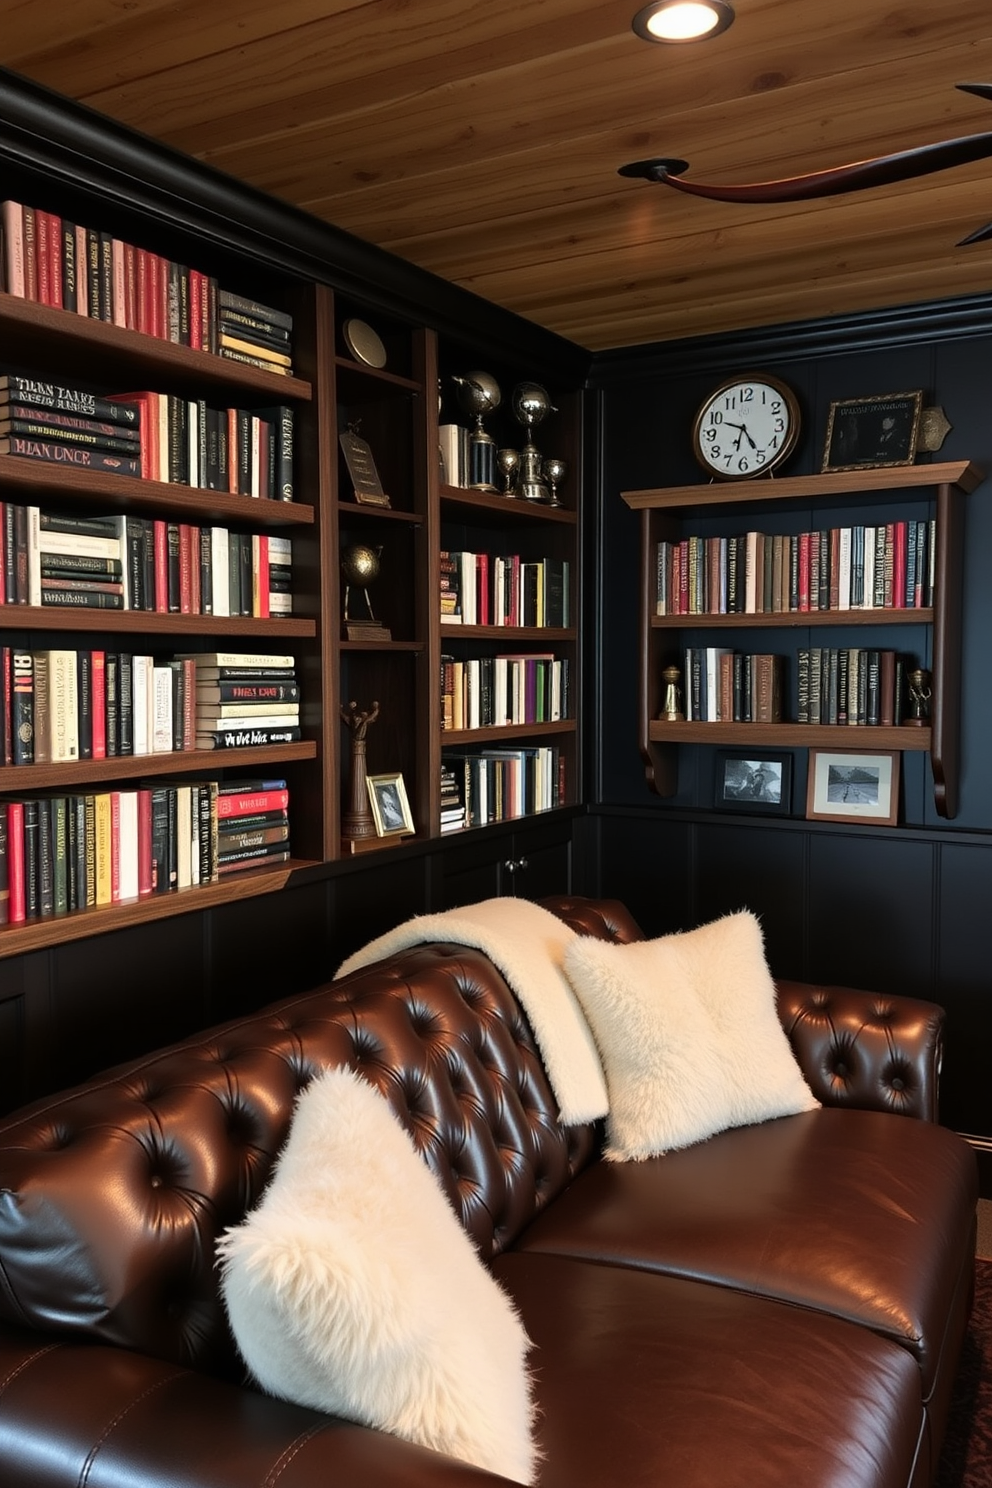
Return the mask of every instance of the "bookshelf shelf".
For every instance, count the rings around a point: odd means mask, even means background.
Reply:
[[[81,607],[77,609],[8,605],[0,608],[0,620],[6,630],[19,631],[101,632],[139,636],[162,636],[176,640],[193,635],[204,637],[230,637],[281,645],[286,639],[313,638],[316,633],[316,621],[301,617],[266,619],[173,613],[163,614],[141,611],[104,610]]]
[[[287,376],[223,358],[213,353],[175,344],[154,336],[0,292],[0,328],[6,362],[29,361],[46,381],[55,375],[92,380],[96,367],[103,378],[138,378],[141,386],[150,385],[159,391],[188,391],[191,387],[238,393],[260,403],[311,400],[311,383],[296,376]]]
[[[141,514],[153,513],[220,525],[231,523],[251,528],[310,526],[314,523],[313,509],[300,503],[257,499],[182,485],[33,461],[18,456],[0,454],[0,484],[10,500],[33,505],[54,505],[91,511],[97,506],[108,513],[125,510]]]
[[[623,501],[641,514],[639,742],[649,786],[662,796],[675,794],[679,746],[689,744],[751,744],[756,747],[842,747],[848,750],[897,749],[930,753],[936,809],[943,818],[954,818],[958,806],[961,624],[961,581],[964,533],[964,497],[980,485],[985,473],[971,461],[947,461],[924,465],[838,472],[755,481],[728,482],[624,492]],[[841,610],[755,614],[656,616],[657,542],[686,530],[693,517],[732,514],[748,508],[754,526],[775,502],[794,510],[816,510],[825,503],[867,506],[881,499],[897,505],[922,496],[932,502],[937,534],[933,608]],[[932,699],[930,727],[859,727],[787,724],[670,723],[659,720],[663,688],[661,673],[677,633],[695,630],[722,631],[787,629],[791,631],[849,627],[898,628],[923,625],[932,633]]]
[[[291,859],[270,868],[258,868],[235,874],[216,883],[46,918],[0,927],[0,960],[78,940],[280,891],[302,870],[319,865],[300,859]]]
[[[151,754],[120,756],[96,760],[78,760],[5,767],[0,768],[0,790],[6,795],[18,796],[26,792],[90,785],[95,787],[108,786],[113,782],[164,776],[195,775],[201,779],[231,769],[240,770],[266,768],[277,769],[286,764],[317,758],[316,742],[304,740],[296,743],[242,749],[177,751]]]
[[[445,730],[441,732],[442,748],[475,744],[499,746],[503,743],[561,735],[575,734],[576,724],[571,718],[552,722],[534,723],[469,729]]]

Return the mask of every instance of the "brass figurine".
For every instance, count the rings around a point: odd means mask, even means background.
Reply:
[[[680,722],[685,721],[685,716],[682,710],[681,693],[679,685],[681,674],[679,667],[671,665],[664,668],[662,672],[662,679],[665,684],[664,699],[660,719],[669,722]]]

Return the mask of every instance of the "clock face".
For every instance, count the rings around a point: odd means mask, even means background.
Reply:
[[[800,417],[797,399],[791,389],[777,380],[765,376],[736,378],[722,385],[706,399],[697,416],[693,434],[694,451],[701,465],[714,476],[725,479],[744,479],[770,472],[792,452],[799,434]]]

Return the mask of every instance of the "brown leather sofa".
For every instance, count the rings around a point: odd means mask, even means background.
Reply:
[[[665,1158],[627,1165],[597,1161],[601,1133],[592,1126],[563,1129],[526,1020],[493,965],[477,950],[431,944],[99,1076],[0,1123],[0,1484],[12,1488],[477,1488],[506,1481],[400,1439],[264,1396],[243,1379],[218,1297],[215,1239],[258,1199],[287,1130],[293,1098],[319,1069],[348,1064],[380,1088],[417,1137],[487,1263],[515,1300],[533,1342],[544,1488],[921,1488],[932,1481],[970,1299],[977,1183],[970,1149],[935,1121],[942,1010],[910,999],[786,982],[779,984],[781,1018],[822,1110],[725,1133]],[[545,902],[577,929],[626,941],[641,933],[620,904],[558,899]]]

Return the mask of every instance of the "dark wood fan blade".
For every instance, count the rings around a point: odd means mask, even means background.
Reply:
[[[961,137],[815,172],[778,180],[738,185],[713,185],[684,179],[682,172],[688,168],[685,161],[670,159],[658,159],[635,162],[620,169],[619,174],[639,176],[665,184],[686,194],[725,202],[768,203],[808,200],[911,179],[992,156],[992,132]],[[992,100],[992,84],[961,84],[958,89]]]

